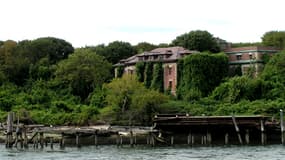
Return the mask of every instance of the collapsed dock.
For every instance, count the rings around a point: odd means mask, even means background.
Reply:
[[[280,137],[280,123],[272,119],[271,117],[258,115],[254,116],[190,116],[187,114],[173,115],[165,114],[163,115],[156,115],[153,120],[155,129],[159,129],[161,137],[165,137],[168,138],[168,142],[173,145],[174,144],[175,134],[178,139],[175,143],[183,143],[183,137],[185,143],[193,145],[196,144],[251,144],[261,144],[274,143],[278,142],[285,143],[281,140],[284,136],[283,131]]]
[[[68,145],[78,146],[79,147],[86,144],[98,146],[99,145],[111,144],[119,146],[126,145],[134,146],[138,144],[142,144],[151,146],[160,145],[166,145],[185,144],[190,146],[203,145],[228,145],[232,144],[247,145],[253,144],[258,145],[275,144],[280,143],[284,144],[285,134],[284,135],[283,119],[281,118],[280,122],[273,119],[271,117],[258,115],[252,116],[191,116],[187,114],[163,114],[155,115],[153,119],[153,126],[148,127],[138,126],[112,126],[108,125],[86,126],[82,126],[78,127],[74,126],[52,126],[19,124],[19,120],[16,125],[13,122],[13,114],[8,114],[7,123],[5,127],[6,143],[6,147],[15,147],[26,148],[30,147],[37,148],[42,148],[50,146],[52,149],[55,143],[59,145],[62,148]]]

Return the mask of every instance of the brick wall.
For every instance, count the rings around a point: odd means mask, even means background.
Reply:
[[[164,90],[168,90],[169,88],[171,89],[171,93],[175,95],[176,91],[177,79],[177,64],[175,63],[166,63],[163,65],[164,71]]]

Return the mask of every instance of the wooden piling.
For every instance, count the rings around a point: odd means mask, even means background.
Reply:
[[[53,148],[53,137],[50,137],[50,146],[52,150]]]
[[[192,147],[195,143],[195,136],[196,135],[192,134],[191,141],[191,142]]]
[[[117,132],[116,139],[116,143],[119,148],[120,142],[120,136]]]
[[[171,139],[171,146],[175,145],[174,144],[174,136],[172,134]]]
[[[211,132],[207,131],[207,137],[206,135],[207,144],[210,145],[212,144],[212,136]]]
[[[40,132],[40,146],[42,150],[44,147],[44,133],[42,132]]]
[[[137,137],[135,133],[134,138],[134,145],[137,145]]]
[[[6,147],[8,148],[12,147],[13,141],[13,112],[9,112],[7,118],[7,130],[6,143]]]
[[[225,135],[225,145],[228,145],[229,143],[229,134],[227,132]]]
[[[120,136],[120,146],[124,145],[123,144],[123,138],[124,137]]]
[[[245,139],[247,146],[250,142],[250,139],[249,130],[247,129],[246,128]]]
[[[97,148],[98,145],[98,141],[97,131],[97,129],[94,133],[94,144]]]
[[[283,111],[284,110],[280,109],[280,121],[281,135],[281,142],[284,146],[285,143],[285,139],[284,128],[284,122]]]
[[[76,146],[79,147],[80,147],[80,134],[78,133],[76,133]]]
[[[59,141],[60,148],[63,149],[65,146],[64,133],[63,131],[61,134],[61,137]]]
[[[133,133],[134,132],[130,131],[130,146],[133,147]]]
[[[191,140],[192,136],[190,131],[187,137],[187,144],[190,145],[191,145]]]
[[[263,120],[260,121],[261,129],[261,144],[264,145],[266,144],[266,136],[265,131],[264,124]]]
[[[27,130],[26,126],[24,124],[23,128],[24,136],[24,148],[28,148],[28,143]]]
[[[232,119],[235,129],[237,133],[238,139],[240,144],[243,144],[242,137],[241,139],[240,131],[238,126],[234,115],[232,115]]]

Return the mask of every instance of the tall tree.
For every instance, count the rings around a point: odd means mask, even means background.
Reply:
[[[135,50],[131,45],[130,43],[126,42],[119,41],[115,41],[110,43],[106,47],[103,45],[97,46],[94,48],[97,54],[98,53],[100,55],[105,57],[107,61],[108,61],[113,64],[117,63],[118,62],[122,59],[128,58],[129,57],[135,54],[136,51]]]
[[[285,31],[270,31],[268,32],[267,32],[263,35],[262,40],[262,44],[266,46],[270,46],[277,47],[281,49],[285,49]]]
[[[156,48],[157,46],[153,44],[146,42],[141,42],[134,46],[135,50],[136,48],[136,53],[141,53],[146,51],[150,51]]]
[[[71,54],[68,58],[60,62],[57,67],[55,74],[57,79],[63,83],[68,85],[72,90],[73,94],[80,96],[82,100],[86,99],[93,90],[94,88],[99,87],[110,77],[111,64],[106,61],[103,57],[98,55],[94,52],[89,49],[77,49],[74,54]]]
[[[183,34],[177,37],[172,41],[172,45],[181,46],[190,50],[206,51],[210,51],[216,53],[220,50],[212,34],[207,31],[197,30],[193,31],[191,31],[188,33]]]
[[[125,75],[121,78],[117,78],[112,80],[112,82],[105,85],[104,86],[107,92],[106,101],[108,103],[107,107],[109,112],[107,117],[111,117],[115,118],[115,122],[119,120],[123,120],[134,121],[143,125],[151,125],[151,120],[154,115],[157,111],[157,108],[168,100],[168,97],[165,95],[156,91],[146,89],[142,83],[138,82],[136,77],[133,75]]]

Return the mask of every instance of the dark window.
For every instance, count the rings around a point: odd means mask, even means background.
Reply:
[[[241,60],[242,59],[242,55],[236,55],[237,60]]]
[[[154,60],[157,60],[158,59],[158,55],[154,55]]]
[[[252,59],[252,54],[251,55],[250,53],[249,58]]]
[[[172,67],[169,67],[168,70],[168,74],[171,75],[172,73]]]
[[[172,89],[172,81],[169,81],[168,88],[171,89]]]

